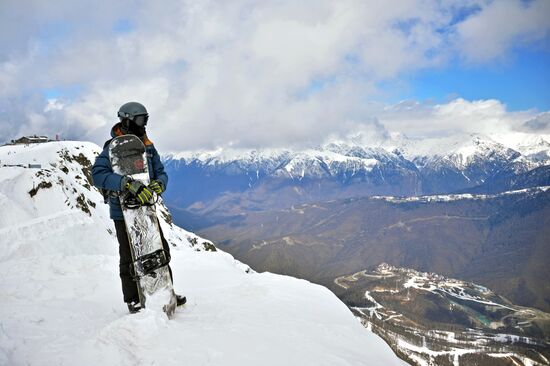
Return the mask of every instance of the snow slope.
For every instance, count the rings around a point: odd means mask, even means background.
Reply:
[[[88,184],[87,169],[100,149],[95,144],[82,142],[52,142],[33,146],[0,146],[0,304],[0,365],[335,365],[403,365],[381,338],[364,329],[347,308],[327,289],[302,280],[268,273],[256,273],[226,253],[208,251],[209,243],[161,219],[161,224],[172,247],[172,265],[176,291],[188,297],[188,304],[177,310],[173,319],[169,321],[163,313],[146,310],[130,316],[123,302],[118,275],[118,247],[107,208],[98,192]],[[24,168],[30,164],[42,164],[40,169]]]

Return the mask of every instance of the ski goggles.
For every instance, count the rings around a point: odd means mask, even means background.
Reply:
[[[148,114],[140,114],[142,115],[137,115],[135,116],[131,119],[136,125],[140,127],[144,127],[147,125],[148,117],[149,117]]]

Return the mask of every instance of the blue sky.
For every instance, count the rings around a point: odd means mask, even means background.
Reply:
[[[510,111],[524,110],[533,108],[542,111],[550,111],[550,53],[548,49],[536,48],[520,48],[510,52],[504,60],[498,60],[488,65],[465,65],[458,62],[454,62],[446,67],[429,69],[416,72],[403,78],[405,91],[401,94],[397,90],[394,99],[430,100],[441,103],[457,97],[461,97],[469,100],[490,99],[497,99],[504,103]]]

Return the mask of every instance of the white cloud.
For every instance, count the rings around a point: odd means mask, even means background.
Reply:
[[[444,104],[414,103],[403,103],[386,107],[380,118],[381,122],[395,130],[414,138],[427,137],[442,137],[451,136],[463,133],[467,134],[476,133],[488,135],[500,134],[516,130],[526,121],[537,115],[534,111],[508,112],[505,105],[497,100],[487,100],[469,101],[459,98]]]
[[[527,121],[521,125],[519,129],[523,131],[529,132],[540,133],[550,133],[550,112],[544,112]]]
[[[502,0],[489,2],[481,11],[457,25],[457,46],[464,57],[471,62],[484,62],[505,56],[511,47],[523,45],[539,41],[547,37],[550,31],[550,1],[544,0],[523,1],[517,0]]]
[[[329,136],[344,136],[361,131],[377,131],[368,134],[370,139],[382,138],[388,131],[409,131],[414,127],[418,134],[440,134],[510,123],[510,115],[498,101],[467,102],[461,100],[439,106],[420,104],[408,110],[403,105],[391,106],[369,102],[377,92],[377,83],[423,68],[442,65],[458,51],[473,60],[485,60],[505,53],[519,35],[526,39],[540,39],[539,29],[517,21],[512,30],[501,37],[495,50],[479,56],[471,45],[477,38],[490,43],[496,36],[478,24],[482,19],[497,27],[502,21],[497,3],[481,1],[481,11],[455,25],[454,14],[459,7],[476,5],[477,1],[448,1],[443,3],[419,0],[398,0],[388,3],[358,0],[259,1],[193,1],[173,0],[160,2],[116,2],[65,2],[58,7],[38,1],[24,4],[13,1],[4,4],[11,14],[21,14],[19,23],[0,15],[0,94],[0,140],[12,138],[22,133],[57,134],[70,138],[84,138],[100,143],[107,137],[119,105],[131,100],[141,101],[151,111],[150,134],[156,143],[169,150],[206,148],[229,145],[246,147],[319,144]],[[48,96],[40,96],[41,90],[78,87],[76,95],[56,96],[59,109],[48,105]],[[545,22],[533,11],[545,6],[535,1],[521,13],[544,28]],[[131,25],[129,31],[120,33],[113,30],[121,18]],[[39,29],[50,29],[55,37],[45,37]],[[457,45],[452,40],[460,39],[465,43]]]

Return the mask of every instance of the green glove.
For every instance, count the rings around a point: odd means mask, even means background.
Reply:
[[[153,196],[152,192],[142,183],[136,180],[131,180],[126,183],[125,188],[128,191],[132,194],[138,199],[141,204],[144,204],[150,201]]]
[[[158,180],[152,180],[148,186],[148,188],[149,188],[155,192],[155,193],[160,194],[163,192],[164,192],[164,187],[162,182]]]

